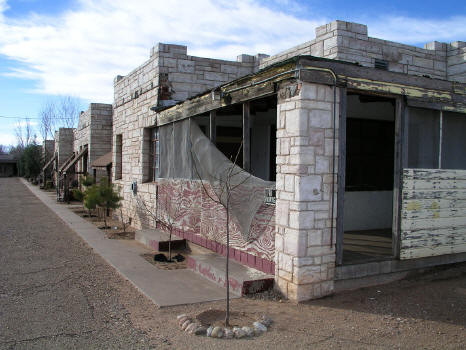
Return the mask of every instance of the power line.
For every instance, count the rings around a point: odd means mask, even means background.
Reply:
[[[33,120],[39,120],[42,118],[38,117],[19,117],[5,116],[1,116],[0,114],[0,118],[9,119],[16,119]],[[69,117],[65,118],[66,117],[58,117],[59,120],[73,120],[78,118]]]
[[[0,118],[11,119],[35,119],[37,120],[42,118],[36,117],[19,117],[5,116],[1,116],[0,114]]]

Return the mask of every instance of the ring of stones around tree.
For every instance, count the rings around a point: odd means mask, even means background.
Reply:
[[[273,322],[270,317],[263,315],[256,321],[252,323],[252,325],[240,327],[229,327],[211,326],[207,327],[191,317],[185,314],[177,315],[178,324],[182,330],[190,334],[201,336],[205,336],[214,338],[233,339],[249,338],[260,335],[266,332],[272,323]]]

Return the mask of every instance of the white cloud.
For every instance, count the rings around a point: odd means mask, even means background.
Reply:
[[[15,136],[12,134],[4,133],[0,133],[0,144],[9,146],[11,145],[15,145],[17,144],[17,140]],[[0,4],[1,6],[1,2]]]
[[[33,126],[38,125],[38,123],[34,121],[28,121],[24,120],[26,121],[20,121],[13,124],[11,125],[15,128],[19,127],[23,128],[27,126],[29,123],[29,126]]]
[[[6,0],[0,0],[0,54],[23,63],[21,69],[13,69],[7,74],[38,81],[35,91],[46,94],[63,94],[76,96],[96,102],[113,102],[113,79],[117,74],[125,75],[148,59],[150,48],[158,42],[186,44],[191,55],[233,59],[239,54],[275,53],[312,39],[315,27],[334,19],[321,16],[305,20],[297,18],[292,11],[287,13],[274,10],[253,0],[173,0],[169,1],[153,0],[80,0],[78,9],[68,11],[55,18],[35,14],[23,19],[10,19],[2,15],[7,6]],[[437,40],[452,41],[466,37],[466,17],[457,17],[438,21],[397,17],[377,18],[368,18],[369,35],[381,38],[408,43],[416,43]],[[291,4],[296,10],[297,2],[289,0],[274,0],[275,4]]]
[[[315,26],[325,23],[326,19],[302,20],[288,14],[272,10],[251,0],[208,0],[188,1],[103,0],[99,1],[81,0],[79,10],[64,12],[60,17],[54,18],[36,15],[20,20],[13,20],[0,16],[0,49],[0,53],[25,64],[29,68],[13,69],[9,74],[18,77],[39,80],[37,91],[49,94],[68,94],[99,102],[111,102],[113,95],[113,78],[119,74],[124,75],[148,59],[150,48],[158,42],[187,44],[189,55],[210,56],[234,60],[238,54],[274,53],[313,38]],[[5,0],[0,0],[0,10],[5,7]]]
[[[375,20],[369,20],[368,25],[369,36],[380,38],[387,40],[409,44],[427,43],[433,41],[448,42],[466,40],[466,16],[455,16],[443,19],[423,19],[398,16],[388,16],[388,17]]]

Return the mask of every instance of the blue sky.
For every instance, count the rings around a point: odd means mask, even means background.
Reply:
[[[0,0],[0,145],[15,143],[14,130],[15,119],[1,117],[36,118],[43,104],[63,94],[81,98],[83,110],[89,102],[113,103],[113,78],[118,74],[124,75],[148,59],[150,48],[158,42],[179,43],[188,45],[188,54],[234,60],[238,54],[275,53],[314,38],[314,27],[337,19],[367,24],[370,36],[420,46],[427,42],[435,40],[446,42],[466,39],[466,1],[361,1],[305,1],[283,0],[256,1],[250,0],[174,0],[168,1],[148,0]]]

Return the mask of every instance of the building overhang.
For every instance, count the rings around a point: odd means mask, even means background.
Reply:
[[[305,82],[341,87],[357,91],[394,97],[405,97],[409,105],[466,113],[466,84],[462,83],[382,70],[346,62],[310,56],[298,56],[291,59],[274,64],[258,72],[222,85],[186,100],[170,107],[162,108],[152,106],[156,114],[155,125],[163,125],[180,120],[215,110],[234,104],[241,103],[276,94],[282,84]]]
[[[112,165],[112,152],[108,152],[108,153],[96,159],[91,165],[92,168],[107,168],[107,167]]]

